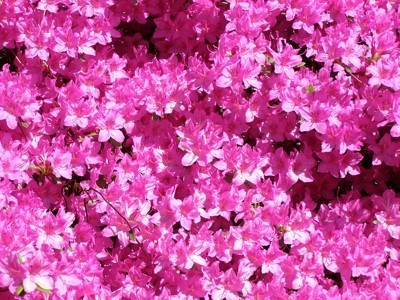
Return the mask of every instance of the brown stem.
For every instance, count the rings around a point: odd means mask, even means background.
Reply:
[[[103,200],[122,218],[128,226],[130,228],[130,232],[134,235],[134,230],[127,219],[119,212],[117,208],[116,208],[104,197],[102,193],[91,187],[90,186],[88,190],[91,190],[100,195]],[[140,242],[136,239],[135,239],[137,243],[143,252],[149,260],[150,262],[151,260],[151,258],[147,252],[144,248],[141,242]],[[134,227],[140,230],[137,226]],[[87,193],[87,190],[84,191]]]
[[[89,222],[88,218],[89,219],[88,215],[87,206],[87,202],[88,201],[84,200],[84,204],[86,219],[87,222]],[[93,202],[92,196],[91,198],[90,193],[89,195],[85,189],[84,191]]]
[[[95,192],[100,195],[105,202],[123,219],[130,229],[131,232],[134,233],[132,227],[128,221],[118,210],[118,209],[113,206],[102,194],[102,193],[91,187],[89,187],[89,190],[91,190]],[[87,194],[87,191],[86,192]]]
[[[29,140],[27,136],[20,123],[20,121],[17,122],[19,128],[27,141]]]

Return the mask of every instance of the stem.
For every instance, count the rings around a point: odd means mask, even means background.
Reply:
[[[104,197],[102,193],[91,187],[89,187],[89,189],[97,194],[99,194],[102,199],[122,218],[128,226],[130,230],[130,231],[133,235],[135,234],[133,230],[133,228],[127,219],[116,209],[114,205],[113,205]],[[136,242],[140,248],[146,256],[151,263],[151,258],[150,256],[144,248],[142,243],[137,240],[139,239],[136,239]],[[135,228],[137,228],[140,232],[140,230],[136,225]],[[85,192],[87,193],[86,189]]]
[[[105,202],[123,219],[128,226],[132,232],[133,234],[133,229],[129,222],[128,221],[118,210],[118,209],[113,206],[102,194],[102,193],[91,187],[89,187],[89,190],[91,190],[95,192],[100,195]],[[88,192],[86,191],[85,191],[86,193]]]
[[[91,187],[90,186],[88,190],[91,190],[100,195],[103,200],[122,218],[126,223],[130,229],[130,231],[134,236],[134,230],[127,219],[105,198],[102,193]],[[144,248],[142,244],[139,240],[136,239],[137,244],[149,260],[151,263],[151,258],[150,256]],[[135,228],[137,228],[140,232],[140,230],[136,225]],[[84,191],[87,193],[87,190]]]
[[[68,209],[68,205],[66,197],[64,194],[63,190],[61,193],[65,204],[65,210],[68,211],[69,207]]]
[[[27,141],[29,140],[27,136],[20,123],[20,121],[17,122],[19,128]]]
[[[89,220],[87,208],[87,204],[86,200],[84,200],[84,204],[86,219],[87,222],[89,222]],[[85,189],[85,193],[89,196],[89,198],[93,201],[92,197],[88,194],[86,190]]]

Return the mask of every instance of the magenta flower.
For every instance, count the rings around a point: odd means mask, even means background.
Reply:
[[[72,168],[71,164],[72,154],[69,152],[65,152],[57,148],[51,154],[47,160],[51,163],[53,172],[55,176],[59,177],[63,177],[69,179],[73,178],[72,177]]]
[[[50,291],[54,288],[54,281],[51,275],[53,269],[55,264],[47,260],[47,255],[41,251],[38,251],[35,256],[29,256],[21,258],[22,262],[25,272],[24,278],[22,283],[25,292],[30,293],[34,291],[38,288]]]
[[[242,83],[244,86],[244,88],[248,88],[251,86],[257,88],[261,88],[261,82],[256,79],[262,69],[259,65],[255,65],[248,60],[243,61],[238,61],[226,67],[222,70],[222,75],[217,79],[216,84],[219,87],[231,87],[235,93],[239,93],[243,90]]]
[[[120,143],[124,142],[124,136],[120,129],[122,129],[125,122],[121,115],[114,111],[111,110],[106,113],[106,116],[96,122],[100,128],[98,139],[99,142],[105,142],[112,138],[116,141]]]
[[[400,282],[400,103],[399,1],[269,0],[194,1],[120,0],[13,0],[0,3],[0,299],[183,299],[397,299]]]
[[[277,75],[278,74],[284,73],[289,79],[293,79],[294,77],[294,70],[293,68],[300,64],[302,61],[301,56],[297,55],[298,51],[293,49],[294,48],[290,45],[286,45],[279,53],[277,53],[271,49],[270,50],[272,57],[274,61],[274,71]]]
[[[376,86],[383,85],[389,87],[397,91],[400,89],[400,75],[398,69],[399,65],[399,61],[386,59],[380,59],[376,64],[370,65],[367,69],[372,76],[369,80],[369,84],[372,86],[378,85]]]

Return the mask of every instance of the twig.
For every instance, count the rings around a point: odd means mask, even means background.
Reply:
[[[91,190],[100,195],[103,200],[122,218],[128,226],[130,228],[130,232],[134,235],[134,230],[127,219],[119,212],[117,208],[116,208],[104,197],[102,193],[91,187],[90,186],[88,190]],[[149,260],[151,263],[151,258],[147,252],[144,248],[142,244],[139,240],[135,238],[136,241],[139,246],[143,252]],[[140,232],[140,230],[136,225],[135,228],[137,228]],[[87,190],[84,191],[87,193]]]

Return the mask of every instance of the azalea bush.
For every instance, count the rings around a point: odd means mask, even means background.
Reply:
[[[2,0],[0,8],[0,299],[252,299],[397,299],[400,282],[400,57],[399,53],[400,17],[398,1],[322,0],[303,1],[133,0]]]

